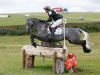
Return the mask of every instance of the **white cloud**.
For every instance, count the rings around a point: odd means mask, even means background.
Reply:
[[[69,9],[69,8],[74,7],[80,7],[86,10],[96,10],[100,9],[100,3],[99,5],[100,1],[100,0],[0,0],[0,13],[15,12],[43,12],[43,10],[44,12],[43,7],[49,5],[47,6],[56,7],[65,7]]]

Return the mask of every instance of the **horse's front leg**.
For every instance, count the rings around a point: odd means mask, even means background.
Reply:
[[[36,41],[35,43],[34,38],[37,36],[35,35],[31,35],[30,37],[31,43],[36,49]]]

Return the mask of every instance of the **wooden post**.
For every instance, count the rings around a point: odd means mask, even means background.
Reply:
[[[34,58],[35,56],[26,55],[25,62],[25,68],[30,68],[34,67]]]
[[[64,60],[60,59],[56,59],[56,73],[63,73],[64,71]]]
[[[63,59],[59,59],[56,57],[57,53],[58,52],[54,52],[53,55],[53,73],[63,73],[64,71],[64,60]]]
[[[34,67],[35,56],[32,56],[32,67]]]
[[[23,48],[22,57],[23,62],[22,63],[24,69],[25,67],[25,62],[26,54],[24,49]]]
[[[53,55],[53,73],[56,73],[56,58],[57,52],[54,52]]]

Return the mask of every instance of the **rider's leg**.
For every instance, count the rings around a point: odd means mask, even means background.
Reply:
[[[51,27],[51,39],[55,38],[54,37],[55,27],[61,24],[62,23],[62,19],[57,19],[59,20],[55,21]]]
[[[36,43],[34,41],[34,35],[32,35],[30,36],[31,44],[35,47],[36,47]]]
[[[51,27],[52,29],[52,27],[56,27],[62,23],[62,19],[57,19],[59,20],[55,21]]]
[[[55,29],[54,27],[50,28],[52,29],[51,32],[51,37],[53,40]]]

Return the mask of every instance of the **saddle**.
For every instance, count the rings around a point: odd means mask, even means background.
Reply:
[[[55,32],[57,28],[62,28],[63,26],[63,24],[61,24],[55,27]],[[52,31],[51,27],[52,25],[53,24],[49,24],[49,30]]]
[[[62,33],[63,23],[61,24],[56,27],[55,26],[54,34],[60,35]],[[48,29],[47,30],[50,35],[52,31],[51,27],[52,25],[53,24],[49,24]]]

